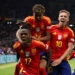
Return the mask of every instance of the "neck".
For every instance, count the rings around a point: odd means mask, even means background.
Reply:
[[[26,47],[25,48],[29,47],[32,41],[32,39],[29,39],[27,43],[22,44],[22,47]]]
[[[66,25],[67,24],[61,23],[59,23],[59,25],[60,29],[64,29]]]
[[[25,48],[29,47],[31,43],[25,43],[27,44],[22,44],[22,47]]]

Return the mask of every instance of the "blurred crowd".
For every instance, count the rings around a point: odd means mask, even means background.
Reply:
[[[13,44],[16,40],[15,36],[16,38],[16,35],[15,35],[17,28],[18,30],[18,26],[14,24],[5,24],[8,22],[0,22],[0,55],[4,55],[11,54],[12,55],[16,53],[12,51],[14,51],[12,47]]]

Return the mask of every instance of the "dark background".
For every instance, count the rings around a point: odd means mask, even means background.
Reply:
[[[58,11],[62,9],[66,9],[66,10],[70,11],[71,15],[70,19],[71,18],[70,20],[73,22],[75,21],[75,0],[0,0],[0,17],[9,17],[22,18],[22,19],[29,15],[32,15],[32,9],[33,5],[37,4],[38,3],[43,4],[45,6],[46,10],[46,11],[45,15],[48,16],[53,20],[57,20],[58,15]]]

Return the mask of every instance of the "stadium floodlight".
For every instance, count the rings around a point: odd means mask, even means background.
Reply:
[[[75,25],[71,24],[68,26],[72,27]]]
[[[12,24],[11,20],[10,23],[8,20],[7,24]]]

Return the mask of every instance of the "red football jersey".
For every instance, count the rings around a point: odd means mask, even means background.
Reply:
[[[69,42],[74,43],[74,34],[72,30],[67,26],[65,26],[65,27],[62,31],[59,27],[59,25],[54,25],[50,27],[48,27],[48,31],[50,31],[51,35],[50,44],[51,42],[50,46],[52,51],[52,56],[51,60],[54,61],[56,59],[60,58],[64,53],[67,49],[67,45],[68,47],[67,43]]]
[[[35,19],[35,17],[33,16],[29,16],[27,17],[26,17],[24,21],[26,21],[30,23],[31,33],[31,35],[39,38],[45,36],[46,35],[47,27],[51,26],[51,19],[49,17],[45,16],[42,17],[40,22],[36,22]]]
[[[46,52],[48,52],[49,48],[47,44],[44,44],[44,43],[40,41],[32,40],[32,41],[29,47],[25,48],[23,48],[19,42],[16,42],[13,47],[15,47],[13,48],[17,51],[16,52],[20,54],[20,58],[21,68],[20,74],[22,72],[32,73],[35,74],[39,73],[39,68],[40,58],[40,54],[42,50]]]
[[[74,50],[70,56],[70,59],[75,58],[75,52]]]

